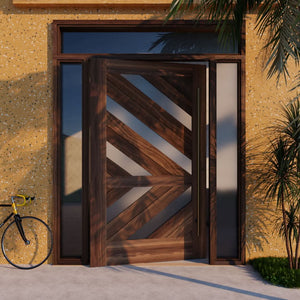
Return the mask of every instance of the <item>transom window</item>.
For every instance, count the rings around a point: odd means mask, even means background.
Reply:
[[[73,32],[62,32],[62,53],[81,53],[96,54],[100,53],[121,54],[190,54],[213,53],[238,53],[238,45],[230,44],[225,47],[221,46],[216,32],[107,32],[103,31],[99,32],[81,32],[77,31]]]

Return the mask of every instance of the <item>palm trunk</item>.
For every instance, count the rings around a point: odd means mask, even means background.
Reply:
[[[299,222],[298,229],[298,234],[296,243],[295,258],[295,268],[296,270],[299,269],[299,261],[298,257],[300,240],[300,214],[299,212],[298,224]],[[299,177],[300,171],[300,155],[299,153],[297,160],[297,173]],[[300,199],[296,199],[298,200],[298,204],[300,204]],[[298,182],[298,186],[300,186],[299,183],[299,179]]]
[[[299,269],[299,261],[298,256],[300,240],[300,214],[299,212],[298,224],[299,222],[298,229],[298,234],[296,242],[295,257],[294,266],[295,264],[295,269]],[[297,165],[298,187],[300,186],[299,182],[300,170],[300,153],[298,153],[297,160]],[[300,198],[298,198],[298,204],[300,204]],[[298,147],[296,148],[299,148],[299,144]]]
[[[299,262],[298,255],[300,240],[300,213],[299,215],[299,219],[298,234],[296,242],[295,257],[295,261],[294,266],[295,264],[295,269],[299,269]]]
[[[281,194],[281,202],[283,218],[284,229],[285,237],[286,247],[289,263],[290,269],[293,269],[293,260],[291,256],[291,252],[290,245],[288,239],[288,233],[287,226],[286,215],[284,201],[284,197],[282,192]]]
[[[292,238],[292,233],[290,229],[289,236],[289,240],[290,248],[291,258],[293,269],[295,266],[295,264],[293,258],[294,257],[293,254]]]

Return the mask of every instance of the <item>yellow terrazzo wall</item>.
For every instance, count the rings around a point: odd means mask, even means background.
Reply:
[[[18,9],[13,6],[11,0],[0,0],[0,170],[0,181],[1,201],[8,200],[10,195],[21,192],[34,195],[38,198],[35,204],[22,209],[22,213],[35,215],[50,223],[53,209],[52,178],[53,163],[52,158],[52,107],[53,103],[52,72],[52,50],[51,23],[55,20],[69,19],[98,20],[162,19],[167,14],[165,9],[128,8],[70,9]],[[264,61],[264,55],[260,52],[262,44],[253,31],[254,17],[250,15],[247,22],[246,96],[247,140],[259,133],[263,127],[270,122],[269,119],[278,115],[278,102],[285,100],[288,88],[281,85],[277,91],[274,87],[274,80],[266,81],[265,74],[261,72]],[[257,211],[252,208],[258,204],[248,195],[247,202],[247,217],[248,229],[247,234],[250,250],[250,257],[259,256],[263,252],[256,251],[254,247],[258,246],[261,238],[255,233],[258,229],[256,225]],[[262,243],[264,254],[283,254],[283,249],[281,241],[271,235],[266,235],[270,244]],[[7,210],[3,209],[0,214],[0,218],[7,214]],[[1,254],[0,262],[3,262]]]
[[[286,255],[285,248],[283,241],[274,230],[274,221],[278,215],[275,203],[263,203],[262,197],[259,193],[253,194],[253,169],[256,164],[257,159],[253,157],[253,154],[258,153],[271,137],[270,132],[265,129],[275,124],[275,120],[280,118],[281,114],[281,105],[288,103],[299,91],[290,91],[296,85],[295,76],[299,70],[291,61],[289,65],[290,78],[285,82],[283,78],[277,83],[276,76],[267,80],[267,72],[263,71],[266,61],[267,53],[262,50],[266,40],[257,36],[255,29],[255,15],[248,15],[246,25],[246,131],[247,153],[246,157],[247,169],[246,179],[247,183],[246,204],[246,221],[247,259],[268,255],[279,256]]]

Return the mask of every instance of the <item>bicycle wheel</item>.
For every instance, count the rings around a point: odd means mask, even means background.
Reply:
[[[2,251],[7,261],[14,266],[21,269],[32,269],[37,267],[46,261],[50,255],[52,250],[53,244],[52,232],[47,224],[38,218],[29,216],[21,217],[23,229],[26,237],[30,244],[26,244],[22,238],[17,227],[16,221],[14,221],[8,225],[3,234],[1,244]]]

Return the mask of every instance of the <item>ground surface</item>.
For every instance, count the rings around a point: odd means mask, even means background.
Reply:
[[[70,299],[74,300],[79,299],[87,300],[92,299],[136,299],[140,300],[147,299],[155,300],[182,299],[210,299],[288,299],[295,300],[300,299],[300,289],[290,289],[274,286],[266,282],[249,266],[212,266],[198,262],[182,262],[147,264],[93,268],[82,266],[56,266],[44,265],[36,269],[27,271],[16,269],[8,265],[0,265],[0,286],[1,290],[0,299]]]

